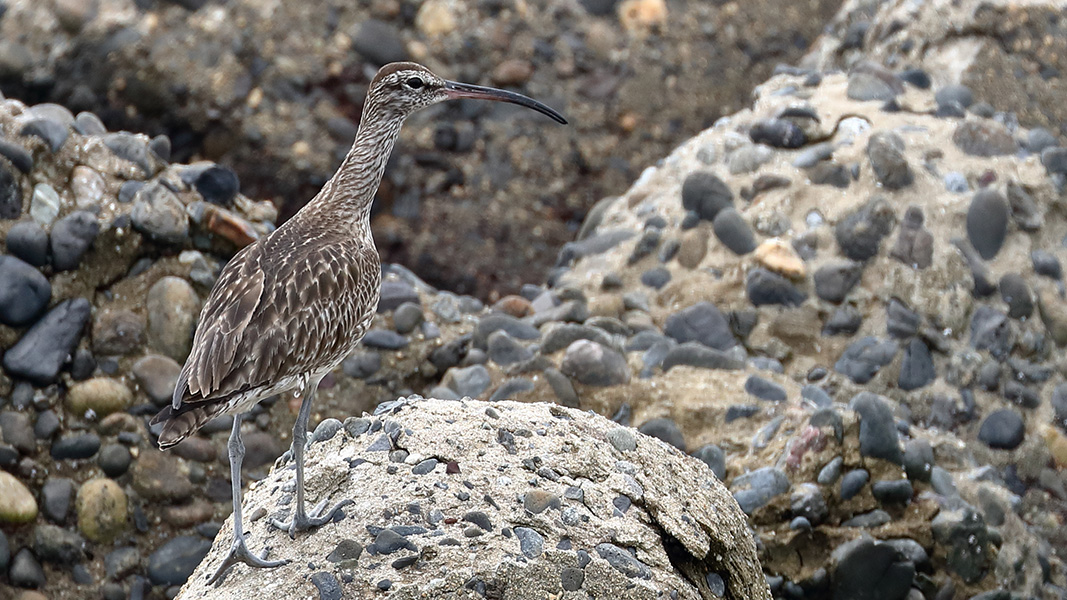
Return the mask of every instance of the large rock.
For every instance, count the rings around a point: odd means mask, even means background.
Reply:
[[[541,403],[417,400],[402,400],[379,407],[383,430],[399,433],[395,443],[406,450],[411,465],[433,456],[458,468],[396,469],[388,453],[366,451],[381,434],[363,434],[353,439],[346,431],[310,447],[307,457],[308,501],[354,499],[343,521],[326,526],[319,535],[291,538],[261,522],[252,526],[247,540],[254,553],[269,544],[272,558],[285,557],[293,561],[275,570],[253,570],[239,565],[219,588],[209,588],[205,581],[230,547],[231,524],[225,524],[209,554],[179,594],[179,598],[246,599],[267,589],[279,597],[315,596],[314,572],[335,567],[322,560],[337,549],[339,540],[357,541],[367,550],[344,563],[355,578],[341,584],[342,595],[355,597],[387,580],[407,597],[452,599],[464,585],[506,591],[506,598],[545,598],[581,581],[584,592],[599,598],[638,599],[669,597],[694,600],[707,597],[706,575],[726,582],[729,598],[770,599],[746,519],[729,493],[704,464],[640,433],[634,449],[617,450],[607,439],[617,425],[593,414]],[[245,496],[245,514],[280,511],[281,486],[292,483],[293,470],[283,465]],[[528,495],[560,498],[531,513],[520,499]],[[382,498],[404,511],[382,513]],[[417,559],[422,568],[403,569]],[[466,480],[474,486],[453,485]]]

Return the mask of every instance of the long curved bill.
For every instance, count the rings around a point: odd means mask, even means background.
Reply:
[[[561,124],[567,124],[567,120],[558,112],[544,104],[521,94],[503,90],[458,82],[447,81],[444,90],[450,99],[459,99],[463,98],[478,99],[506,102],[526,107],[541,113]]]

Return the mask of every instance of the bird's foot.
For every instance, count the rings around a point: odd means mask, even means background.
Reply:
[[[327,500],[323,500],[313,508],[310,514],[303,510],[303,505],[298,505],[294,516],[290,521],[285,522],[275,518],[270,521],[271,525],[278,529],[288,532],[290,538],[294,538],[296,533],[300,531],[306,531],[323,525],[333,521],[342,508],[355,502],[350,499],[344,499],[325,512]]]
[[[247,546],[242,538],[235,538],[229,552],[221,565],[208,580],[208,585],[216,584],[225,573],[232,566],[237,563],[243,563],[251,567],[258,568],[272,568],[284,565],[290,562],[286,559],[271,561],[266,560],[267,550],[263,551],[260,556],[251,553]]]

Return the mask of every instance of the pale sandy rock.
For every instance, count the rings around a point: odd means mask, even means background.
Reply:
[[[705,465],[660,442],[630,430],[637,448],[617,450],[608,433],[620,427],[600,416],[550,404],[503,402],[403,400],[383,405],[372,419],[374,432],[351,437],[346,430],[309,448],[306,473],[309,501],[353,499],[345,520],[293,539],[267,527],[266,518],[251,524],[248,542],[254,552],[269,545],[271,557],[291,558],[292,562],[275,570],[252,570],[239,564],[217,589],[204,584],[229,547],[230,525],[224,525],[212,550],[180,593],[179,598],[316,597],[310,575],[324,571],[338,578],[343,598],[477,598],[477,581],[506,599],[583,598],[655,599],[675,591],[680,599],[712,598],[704,575],[719,573],[733,598],[770,599],[746,520],[731,495]],[[291,489],[294,473],[289,464],[277,467],[245,495],[245,514],[280,512],[279,499]],[[413,545],[385,555],[371,555],[375,528],[395,528]],[[358,541],[365,549],[358,560],[332,564],[326,558],[345,539]],[[390,462],[390,452],[369,450],[385,438],[384,446],[407,451],[404,462]],[[566,591],[562,582],[580,574],[581,584],[576,591]],[[415,556],[413,565],[395,569],[393,561]],[[393,583],[386,593],[375,586],[386,578]],[[413,473],[421,463],[434,466],[424,474]]]

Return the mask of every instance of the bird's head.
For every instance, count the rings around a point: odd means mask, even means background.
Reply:
[[[405,116],[425,107],[447,100],[466,98],[508,102],[535,110],[562,124],[568,123],[561,114],[542,103],[520,94],[499,89],[449,81],[438,76],[424,66],[409,62],[398,62],[385,65],[378,72],[370,84],[368,96],[389,110],[395,111]]]

